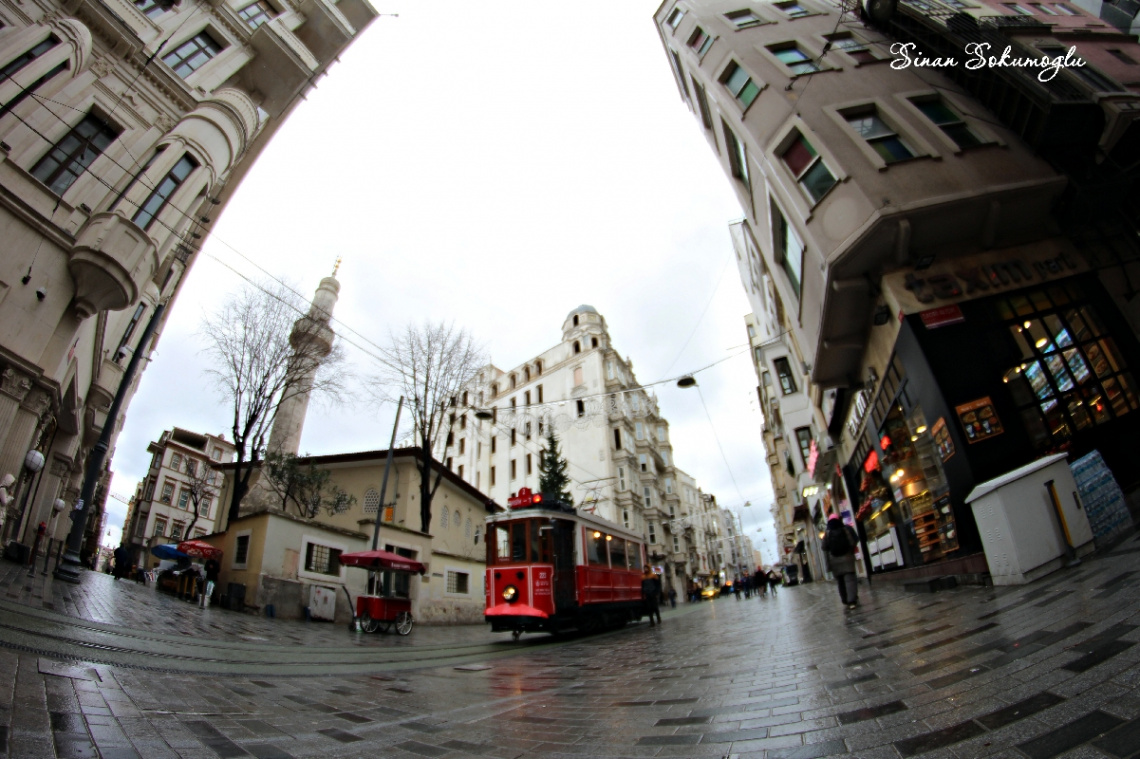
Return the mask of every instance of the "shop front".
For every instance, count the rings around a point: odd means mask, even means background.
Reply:
[[[1132,465],[1140,424],[1140,406],[1134,372],[1140,364],[1140,344],[1095,274],[1052,259],[1053,267],[1024,263],[993,272],[1020,275],[980,288],[959,273],[913,273],[899,277],[898,334],[881,380],[854,400],[860,423],[858,438],[844,471],[867,547],[872,572],[910,570],[910,575],[965,574],[986,571],[980,536],[965,498],[974,486],[1051,453],[1068,452],[1071,460],[1097,449],[1126,493],[1140,484],[1140,469]]]

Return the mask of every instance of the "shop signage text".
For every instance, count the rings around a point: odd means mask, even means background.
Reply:
[[[1011,287],[1018,288],[1036,279],[1043,280],[1064,275],[1078,269],[1078,264],[1065,253],[1061,253],[1056,256],[1035,261],[1030,265],[1017,258],[1002,262],[957,268],[952,274],[933,274],[924,276],[911,272],[906,275],[905,286],[920,303],[931,303],[939,299],[950,299],[972,294]]]

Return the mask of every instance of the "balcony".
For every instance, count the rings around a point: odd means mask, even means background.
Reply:
[[[79,231],[68,262],[68,268],[76,287],[75,308],[80,318],[86,318],[105,310],[121,310],[138,301],[144,284],[151,279],[158,265],[155,245],[144,230],[117,213],[108,212],[92,215]]]

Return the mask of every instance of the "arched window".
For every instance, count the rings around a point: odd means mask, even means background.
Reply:
[[[577,341],[576,340],[573,344],[573,351],[576,355],[577,354],[581,352],[581,346],[579,342]]]
[[[592,337],[591,340],[591,347],[593,348],[597,348],[598,346],[598,340],[596,337]]]
[[[454,513],[454,524],[457,530],[461,526],[462,522],[461,521],[461,514],[457,509]]]
[[[517,386],[517,376],[513,372],[510,376],[510,388],[514,390]]]
[[[492,383],[490,387],[490,393],[492,398],[497,397],[498,393],[498,387],[497,383]]]
[[[440,524],[441,528],[448,528],[449,513],[448,509],[444,508],[445,509],[441,509],[440,520]]]
[[[535,368],[536,376],[541,376],[542,372],[542,361],[535,361]]]
[[[572,321],[572,322],[574,326],[578,326],[579,324],[579,317],[578,315],[574,315]]]
[[[377,513],[379,509],[380,499],[378,492],[374,489],[369,488],[365,493],[363,510],[365,514],[373,514]]]
[[[530,367],[524,367],[524,382],[529,382],[531,378]]]

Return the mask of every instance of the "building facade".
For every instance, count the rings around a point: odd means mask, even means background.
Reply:
[[[540,456],[548,429],[553,429],[568,468],[574,505],[644,535],[651,563],[664,570],[664,582],[682,595],[690,582],[711,583],[720,566],[710,558],[710,548],[703,541],[709,527],[699,510],[701,494],[694,481],[674,466],[668,421],[662,416],[655,396],[637,382],[630,359],[621,357],[612,345],[604,317],[588,304],[570,311],[563,324],[561,342],[517,367],[505,371],[489,364],[466,391],[440,455],[450,469],[502,505],[523,486],[538,492]],[[476,410],[490,412],[491,419],[476,419]]]
[[[797,483],[790,503],[778,504],[783,541],[801,525],[809,536],[833,512],[856,522],[864,539],[866,567],[875,572],[969,574],[986,571],[980,536],[965,498],[974,486],[1057,449],[1076,457],[1098,450],[1126,491],[1140,485],[1127,453],[1140,428],[1134,373],[1140,353],[1136,337],[1137,225],[1140,218],[1135,165],[1140,153],[1140,86],[1135,38],[1070,4],[915,0],[883,4],[873,20],[856,4],[797,0],[769,3],[667,1],[654,16],[678,90],[737,193],[746,217],[734,233],[761,343],[753,345],[767,425],[782,421],[770,442],[776,485]],[[1053,65],[966,65],[970,49],[999,55],[1008,46],[1012,56]],[[1062,65],[1074,52],[1085,66]]]
[[[377,15],[367,0],[230,0],[219,2],[184,0],[173,5],[147,0],[86,0],[29,4],[4,1],[0,5],[0,223],[9,247],[0,259],[0,459],[0,471],[21,475],[27,451],[38,450],[46,460],[41,472],[19,480],[37,495],[6,537],[27,544],[32,526],[43,520],[57,497],[74,504],[80,491],[86,455],[106,424],[122,424],[105,418],[132,352],[151,353],[163,324],[148,345],[138,345],[159,303],[172,303],[204,237],[257,156],[311,86]],[[124,391],[128,400],[137,388],[138,376]]]
[[[223,482],[218,466],[234,461],[235,447],[221,435],[198,433],[179,428],[163,431],[159,439],[147,446],[152,458],[147,474],[138,486],[124,522],[123,544],[133,549],[135,561],[145,568],[153,568],[158,562],[149,550],[157,545],[198,538],[216,532],[222,522],[221,513],[226,505],[217,499]]]

